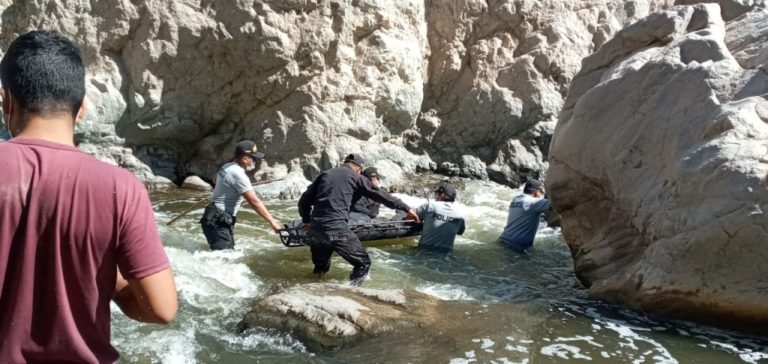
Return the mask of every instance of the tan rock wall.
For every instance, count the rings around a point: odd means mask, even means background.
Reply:
[[[77,131],[82,148],[102,158],[131,168],[148,180],[155,174],[181,181],[186,174],[210,175],[230,155],[232,146],[242,137],[256,140],[268,157],[258,172],[270,178],[295,171],[311,178],[320,170],[337,164],[346,152],[364,152],[375,164],[387,160],[394,176],[419,169],[439,169],[446,173],[486,177],[512,184],[524,175],[539,175],[546,167],[546,150],[566,88],[582,59],[624,25],[671,4],[667,1],[510,0],[506,1],[282,0],[240,1],[183,0],[138,2],[125,0],[59,1],[1,1],[2,29],[0,44],[8,44],[17,34],[33,29],[56,29],[73,38],[82,47],[88,63],[88,97],[92,111]]]

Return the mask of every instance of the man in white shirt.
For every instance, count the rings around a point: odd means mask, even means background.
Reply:
[[[257,151],[256,143],[249,140],[240,141],[236,146],[233,160],[223,165],[218,171],[210,204],[206,207],[205,212],[200,221],[203,230],[211,250],[234,249],[234,241],[233,232],[236,221],[236,215],[243,201],[247,201],[250,206],[277,232],[281,228],[258,197],[246,172],[254,169],[256,159],[264,159],[264,154]]]

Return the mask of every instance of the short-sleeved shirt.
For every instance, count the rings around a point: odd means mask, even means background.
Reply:
[[[234,216],[236,215],[244,200],[243,193],[253,190],[252,184],[244,169],[235,162],[230,162],[223,165],[218,171],[215,185],[212,196],[212,202],[218,208]]]
[[[158,233],[153,211],[145,187],[128,171],[103,163],[71,146],[35,139],[15,138],[0,145],[0,272],[0,362],[19,362],[53,361],[62,362],[115,362],[119,353],[110,345],[110,302],[115,290],[117,266],[126,278],[142,278],[170,267]]]
[[[463,234],[465,227],[466,214],[461,206],[454,202],[440,201],[430,201],[418,207],[416,211],[419,216],[423,221],[423,227],[418,245],[420,249],[426,249],[436,251],[452,251],[456,234]]]
[[[500,238],[503,244],[515,249],[521,250],[526,249],[532,246],[540,221],[541,214],[549,210],[550,204],[549,200],[545,198],[536,198],[527,194],[521,194],[513,199],[510,204],[507,222]]]

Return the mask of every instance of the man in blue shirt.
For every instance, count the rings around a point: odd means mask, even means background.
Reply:
[[[550,201],[543,197],[545,192],[544,186],[540,181],[533,179],[528,179],[524,187],[524,193],[514,198],[510,204],[508,217],[506,225],[499,239],[502,244],[516,251],[524,251],[532,246],[540,221],[541,214],[547,212],[550,206]]]

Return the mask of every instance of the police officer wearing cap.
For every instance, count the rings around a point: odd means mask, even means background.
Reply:
[[[521,252],[531,247],[532,245],[541,220],[541,214],[547,212],[550,207],[550,201],[544,197],[545,190],[543,184],[539,181],[535,179],[529,178],[525,184],[523,190],[523,194],[517,196],[510,202],[508,217],[506,225],[499,239],[501,243],[515,251]]]
[[[359,239],[348,227],[349,214],[352,203],[363,197],[368,197],[390,208],[406,211],[409,218],[418,221],[418,217],[414,210],[397,198],[382,190],[374,188],[369,179],[361,175],[363,168],[363,158],[357,154],[349,154],[341,166],[324,171],[311,183],[298,201],[299,212],[308,234],[315,274],[322,275],[330,269],[331,256],[334,251],[354,266],[349,278],[352,284],[359,285],[365,278],[370,268],[371,262],[367,252],[362,246]]]
[[[271,215],[262,201],[258,198],[246,173],[254,169],[256,159],[263,159],[265,154],[258,152],[255,142],[249,140],[245,140],[238,143],[235,148],[233,160],[223,165],[219,170],[215,178],[215,185],[210,203],[206,208],[203,216],[200,221],[203,231],[211,250],[233,249],[235,244],[233,233],[237,213],[244,200],[271,226],[273,230],[278,231],[281,227]]]
[[[446,253],[452,251],[456,235],[463,235],[466,227],[466,217],[467,215],[462,206],[455,203],[457,196],[457,192],[453,185],[446,181],[441,181],[439,185],[435,188],[435,201],[431,200],[417,208],[416,212],[423,221],[423,227],[418,246],[420,250],[426,250],[436,252]]]

